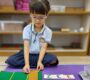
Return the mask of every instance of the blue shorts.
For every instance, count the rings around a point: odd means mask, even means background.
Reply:
[[[22,50],[17,53],[9,57],[6,61],[6,63],[8,63],[11,67],[22,68],[23,68],[25,64],[24,57],[24,50]],[[56,56],[52,54],[46,53],[44,57],[42,62],[45,67],[49,64],[54,61],[54,62],[57,61],[56,65],[55,66],[58,64],[58,60]],[[30,54],[29,57],[30,55],[29,60],[30,68],[36,68],[37,67],[37,63],[39,56],[39,54]]]

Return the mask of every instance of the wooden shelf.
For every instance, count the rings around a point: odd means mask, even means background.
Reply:
[[[18,10],[20,11],[14,10],[9,11],[1,10],[0,9],[0,14],[28,14],[29,16],[29,12],[22,11]]]
[[[63,49],[57,48],[55,49],[51,48],[47,50],[47,52],[58,56],[86,56],[87,55],[87,51],[82,49]]]
[[[59,48],[49,48],[48,47],[47,52],[84,52],[86,50],[82,49],[76,49],[78,48],[74,49],[71,49],[73,48],[69,49]],[[2,47],[1,49],[0,47],[0,52],[1,52],[4,51],[2,52],[11,51],[17,51],[23,48],[19,47]]]
[[[90,12],[86,11],[78,12],[79,11],[73,12],[75,11],[65,12],[58,12],[60,11],[56,12],[52,11],[48,13],[51,15],[83,15],[90,14]]]
[[[81,8],[77,8],[69,7],[71,8],[66,8],[65,12],[55,11],[50,11],[49,14],[52,15],[79,15],[90,14],[90,11],[85,11],[85,10]],[[21,15],[25,14],[29,15],[29,12],[20,10],[16,10],[11,8],[12,9],[8,8],[10,9],[3,7],[5,8],[1,7],[3,8],[0,8],[0,14],[23,14]]]
[[[22,48],[16,48],[12,47],[14,48],[0,48],[0,56],[9,56],[14,54],[18,52],[20,52],[18,51]]]
[[[58,12],[52,11],[48,14],[55,15],[79,15],[90,14],[90,11],[86,11],[82,8],[69,7],[68,6],[64,12],[56,11]]]
[[[80,56],[83,55],[82,56],[86,55],[86,51],[82,49],[67,49],[53,48],[48,48],[47,51],[49,53],[57,55],[77,55],[75,56],[80,55]],[[0,48],[0,55],[8,55],[8,56],[16,53],[22,49],[20,48],[18,48],[14,47],[16,48],[13,47],[11,48]],[[75,53],[77,54],[72,54]],[[5,54],[2,54],[3,53]],[[82,53],[83,53],[84,54],[82,54]]]
[[[19,48],[15,47],[8,47],[6,48],[0,48],[0,52],[2,50],[20,50],[22,48],[17,47]]]
[[[89,35],[89,32],[63,32],[57,31],[53,31],[53,35]],[[15,31],[10,32],[7,32],[1,31],[0,34],[13,35],[14,34],[19,35],[17,34],[21,35],[22,33],[22,31],[14,32]]]
[[[29,14],[29,12],[20,10],[16,10],[11,6],[2,6],[0,9],[0,14]]]
[[[1,33],[0,31],[0,34],[7,35],[13,35],[13,34],[17,35],[21,35],[22,33],[22,31],[18,32],[13,32],[15,31],[11,32],[6,32],[2,31]]]
[[[59,34],[57,35],[88,35],[90,33],[88,32],[64,32],[54,31],[53,34],[55,35]]]
[[[49,52],[82,52],[86,50],[80,49],[68,49],[56,48],[50,48],[46,51]]]
[[[88,54],[90,57],[90,28],[89,30],[89,39],[88,50]]]

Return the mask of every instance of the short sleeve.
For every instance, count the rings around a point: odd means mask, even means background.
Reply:
[[[46,31],[45,33],[46,37],[45,35],[45,40],[47,43],[51,43],[52,35],[52,31],[50,30]]]
[[[32,26],[29,25],[25,27],[23,31],[23,40],[29,40],[31,35],[31,32],[30,27]]]

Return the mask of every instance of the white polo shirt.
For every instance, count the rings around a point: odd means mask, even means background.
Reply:
[[[35,32],[34,28],[34,24],[32,23],[28,25],[24,28],[23,33],[23,40],[29,40],[30,44],[30,50],[29,48],[30,52],[31,53],[35,54],[40,53],[41,48],[44,42],[51,43],[52,33],[51,29],[49,28],[44,24],[43,28],[42,29],[39,33]]]

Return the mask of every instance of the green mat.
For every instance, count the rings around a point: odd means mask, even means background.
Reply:
[[[1,73],[0,71],[0,80],[10,80],[11,75],[13,74],[9,72],[10,73],[2,71]]]
[[[28,74],[27,74],[23,72],[11,72],[1,71],[0,74],[0,80],[30,80],[28,78]],[[38,73],[38,80],[42,80],[42,72],[40,70]]]

